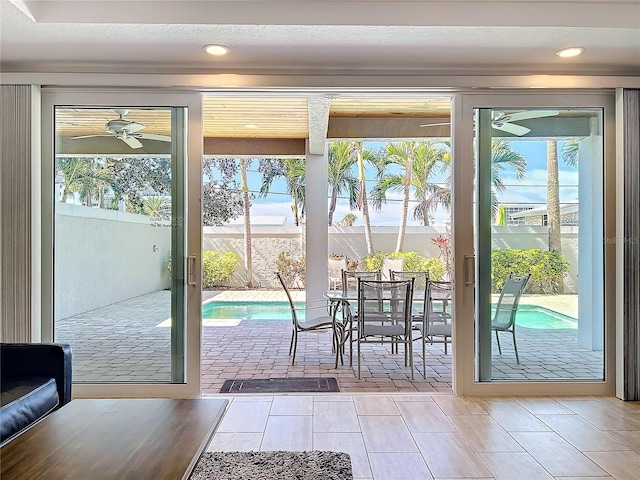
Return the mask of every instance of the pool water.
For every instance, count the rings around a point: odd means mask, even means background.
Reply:
[[[288,302],[214,302],[203,304],[202,314],[202,318],[229,319],[268,320],[291,320],[291,310]],[[298,320],[304,319],[304,311],[298,313]],[[304,303],[296,303],[296,307],[304,308]]]
[[[543,307],[535,305],[520,305],[517,312],[516,319],[516,325],[520,327],[536,329],[578,329],[578,323],[577,319]]]
[[[288,302],[214,302],[203,304],[202,315],[204,319],[288,320],[292,319]],[[520,305],[516,319],[517,326],[535,329],[576,329],[578,324],[577,319],[562,314],[546,308],[534,305]],[[304,319],[304,310],[298,316],[300,320]],[[296,303],[297,307],[304,308],[304,303]]]

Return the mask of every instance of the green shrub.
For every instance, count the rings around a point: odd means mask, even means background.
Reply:
[[[208,289],[223,285],[230,280],[236,268],[238,261],[238,255],[229,251],[222,252],[214,251],[203,251],[202,270],[202,287]]]
[[[534,249],[526,250],[510,249],[492,250],[492,292],[499,293],[509,273],[520,274],[531,274],[526,291],[533,293],[557,293],[563,291],[563,278],[569,270],[569,263],[561,253]]]
[[[281,275],[288,287],[293,287],[304,288],[305,286],[306,270],[306,264],[304,255],[299,259],[295,259],[290,252],[280,252],[276,264],[277,272]]]
[[[430,277],[434,280],[443,280],[445,273],[445,266],[439,258],[431,257],[426,257],[419,255],[416,251],[404,252],[389,252],[380,251],[366,256],[361,259],[361,264],[363,269],[369,271],[381,270],[383,263],[385,257],[392,258],[404,258],[404,263],[403,270],[408,271],[428,271]]]

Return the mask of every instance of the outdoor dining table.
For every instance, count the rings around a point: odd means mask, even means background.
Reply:
[[[333,334],[336,344],[336,355],[334,368],[338,368],[338,358],[344,364],[342,353],[345,343],[351,338],[352,328],[349,324],[351,316],[344,313],[353,305],[356,305],[358,300],[358,290],[327,290],[323,296],[329,303],[330,314],[332,319],[332,324]],[[442,303],[442,312],[446,312],[451,298],[451,290],[447,291],[440,291],[431,298]],[[413,302],[424,302],[424,290],[414,291]],[[341,310],[343,314],[339,320],[338,314]]]

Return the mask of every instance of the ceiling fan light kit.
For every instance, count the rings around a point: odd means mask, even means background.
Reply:
[[[140,139],[145,139],[169,142],[171,141],[171,137],[167,135],[163,135],[148,133],[141,133],[140,131],[147,127],[142,124],[124,119],[124,116],[128,114],[130,110],[122,109],[113,109],[119,116],[119,118],[110,120],[105,124],[105,128],[108,133],[107,135],[88,135],[71,137],[72,140],[96,137],[108,137],[113,136],[121,140],[133,149],[143,148],[143,145]]]

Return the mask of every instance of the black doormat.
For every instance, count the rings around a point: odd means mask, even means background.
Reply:
[[[261,379],[238,379],[225,381],[219,393],[276,393],[299,392],[313,393],[330,392],[340,392],[337,381],[333,376],[328,378],[283,378]]]
[[[296,452],[269,451],[257,452],[205,452],[198,461],[189,479],[194,480],[244,480],[255,479],[300,480],[353,480],[350,456],[346,453],[326,451]]]

